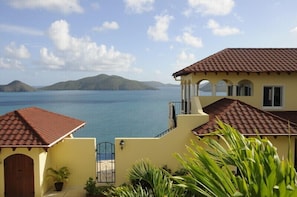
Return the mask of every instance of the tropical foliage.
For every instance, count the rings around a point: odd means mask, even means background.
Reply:
[[[48,173],[48,177],[53,179],[55,183],[56,182],[64,182],[68,181],[69,175],[70,175],[70,171],[69,171],[68,167],[64,166],[58,169],[50,168],[47,169]]]
[[[210,148],[206,149],[194,143],[193,148],[188,147],[189,155],[184,157],[178,154],[178,159],[182,164],[184,168],[188,171],[188,175],[179,179],[180,183],[195,195],[200,196],[219,196],[223,197],[234,196],[258,197],[269,196],[297,196],[296,181],[296,172],[289,156],[284,160],[280,159],[275,148],[268,139],[259,137],[253,138],[246,138],[230,126],[218,121],[220,129],[212,135],[218,136],[223,143],[222,146],[218,141],[211,137],[206,137],[200,140],[202,142]],[[231,169],[238,171],[235,174]]]
[[[140,161],[133,166],[129,173],[129,178],[131,185],[126,185],[115,188],[110,192],[109,196],[113,196],[130,197],[134,196],[141,197],[165,197],[163,196],[171,197],[182,196],[183,190],[175,184],[170,173],[163,169],[155,166],[148,161]]]
[[[133,166],[130,172],[129,177],[131,184],[118,187],[110,191],[110,196],[138,197],[145,196],[157,197],[184,196],[226,197],[230,196],[261,197],[265,196],[278,197],[283,197],[297,196],[296,181],[296,172],[291,161],[290,150],[287,159],[280,159],[275,148],[267,138],[253,137],[246,138],[230,126],[218,121],[220,129],[206,137],[199,139],[199,144],[193,141],[192,146],[188,146],[188,155],[183,155],[177,154],[177,158],[183,167],[182,173],[186,175],[178,176],[173,176],[165,170],[154,166],[149,161],[143,161],[138,163]]]

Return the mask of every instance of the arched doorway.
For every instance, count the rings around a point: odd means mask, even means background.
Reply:
[[[21,154],[15,154],[8,157],[4,160],[4,170],[5,192],[5,197],[14,197],[18,196],[27,197],[34,197],[34,164],[33,159],[25,155]]]

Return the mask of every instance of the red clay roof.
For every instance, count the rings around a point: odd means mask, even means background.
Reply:
[[[4,115],[0,116],[0,147],[15,147],[13,148],[22,147],[49,147],[53,145],[71,134],[78,129],[85,125],[83,121],[69,117],[59,114],[47,111],[36,107],[30,107],[10,112]]]
[[[230,125],[235,128],[240,132],[245,135],[270,135],[274,136],[281,135],[289,135],[288,121],[280,117],[268,112],[263,111],[238,100],[223,98],[203,108],[203,111],[209,115],[209,122],[194,129],[193,133],[197,135],[204,135],[214,131],[218,129],[217,120],[218,119]],[[290,135],[297,135],[297,123],[290,123]]]
[[[192,73],[203,72],[246,72],[250,73],[273,72],[297,72],[297,48],[228,48],[214,54],[183,69],[177,72],[173,73],[173,76],[176,77]]]

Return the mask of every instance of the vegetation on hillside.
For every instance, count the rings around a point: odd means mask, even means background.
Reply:
[[[141,82],[133,80],[129,80],[119,76],[111,76],[103,74],[101,74],[96,76],[83,78],[78,80],[73,80],[64,82],[60,82],[52,85],[41,88],[43,90],[154,90],[156,89]]]
[[[129,197],[138,196],[165,197],[163,196],[193,196],[216,197],[232,197],[230,196],[258,197],[269,196],[276,197],[285,196],[283,197],[297,196],[297,191],[296,172],[291,160],[290,151],[287,159],[281,159],[278,155],[276,149],[267,138],[253,137],[246,138],[236,130],[230,126],[219,121],[220,129],[213,133],[199,140],[204,145],[202,146],[195,142],[191,146],[187,147],[188,151],[188,155],[183,155],[177,154],[177,158],[183,166],[183,175],[176,176],[170,174],[162,168],[155,167],[146,161],[135,164],[130,172],[130,183],[113,189],[109,191],[108,196],[125,196]]]
[[[139,81],[126,79],[122,77],[113,75],[113,76],[102,74],[96,76],[83,78],[78,80],[72,80],[63,82],[59,82],[52,85],[39,88],[34,88],[20,81],[16,80],[6,85],[0,85],[0,92],[28,92],[40,90],[156,90],[161,87],[176,87],[179,85],[168,84],[164,84],[160,82],[152,81]]]
[[[0,92],[31,92],[36,90],[36,89],[20,81],[16,80],[6,85],[0,85]]]

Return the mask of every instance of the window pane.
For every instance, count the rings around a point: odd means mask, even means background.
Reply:
[[[228,96],[233,96],[233,85],[229,85],[228,88]]]
[[[251,96],[251,88],[247,86],[244,87],[245,94],[244,92],[245,96]]]
[[[263,106],[272,106],[272,87],[264,87],[263,103]]]
[[[274,106],[281,106],[282,104],[282,98],[281,100],[282,92],[282,88],[280,87],[274,87]]]

